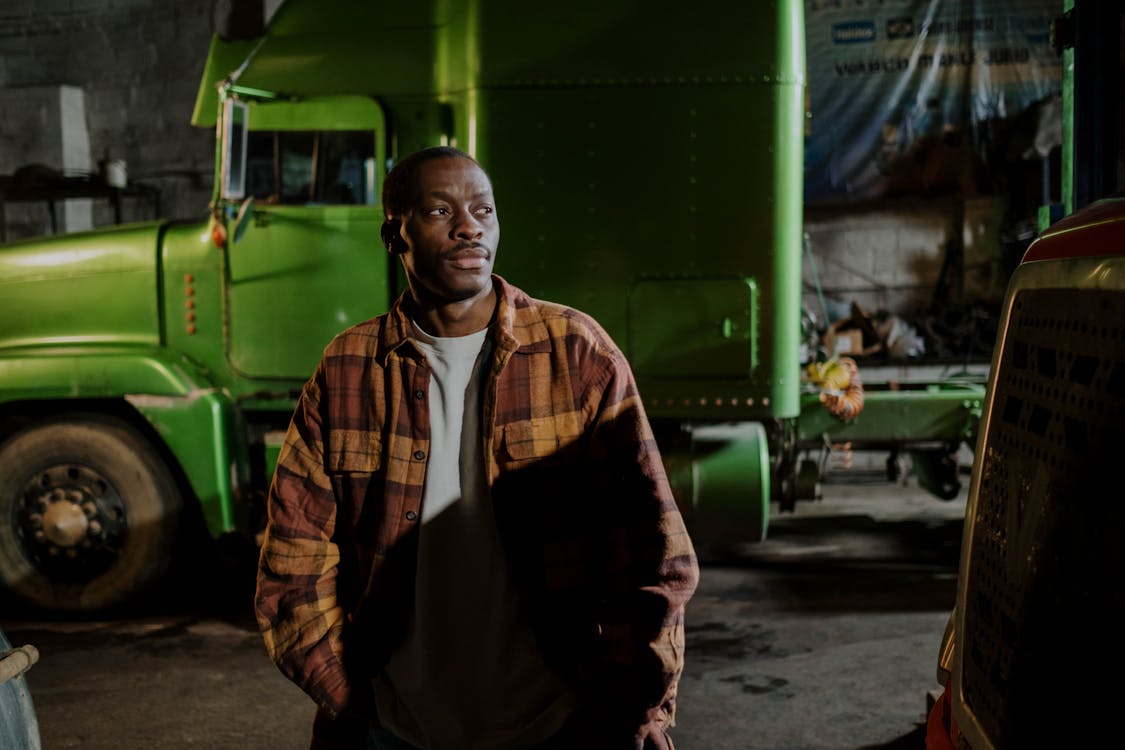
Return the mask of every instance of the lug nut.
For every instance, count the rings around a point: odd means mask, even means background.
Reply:
[[[100,523],[96,520],[91,520],[88,525],[88,533],[91,535],[97,535],[101,533],[102,527]]]

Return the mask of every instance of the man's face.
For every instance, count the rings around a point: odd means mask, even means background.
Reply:
[[[425,295],[431,303],[455,302],[472,298],[492,290],[491,274],[499,238],[499,225],[490,181],[482,169],[470,160],[459,157],[443,157],[420,164],[415,176],[414,205],[402,219],[401,235],[408,249],[401,255],[414,295]]]

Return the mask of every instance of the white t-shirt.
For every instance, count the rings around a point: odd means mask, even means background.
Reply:
[[[485,474],[481,420],[482,387],[492,348],[486,329],[463,337],[437,339],[414,324],[415,334],[431,368],[429,399],[431,438],[422,503],[415,605],[404,640],[374,684],[379,722],[408,741],[428,750],[506,750],[544,741],[560,729],[574,709],[575,701],[567,686],[545,664],[518,601],[496,527]]]

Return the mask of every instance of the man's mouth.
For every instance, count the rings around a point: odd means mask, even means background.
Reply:
[[[445,256],[445,260],[457,269],[470,270],[484,268],[490,256],[489,251],[484,246],[477,244],[458,245],[454,250]]]

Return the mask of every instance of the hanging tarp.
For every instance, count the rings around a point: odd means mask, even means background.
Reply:
[[[1061,60],[1051,44],[1050,22],[1061,13],[1061,0],[806,0],[806,26],[809,121],[805,159],[805,196],[809,203],[847,201],[897,194],[931,194],[939,192],[973,192],[998,133],[1010,134],[1010,123],[1047,102],[1061,91]]]

